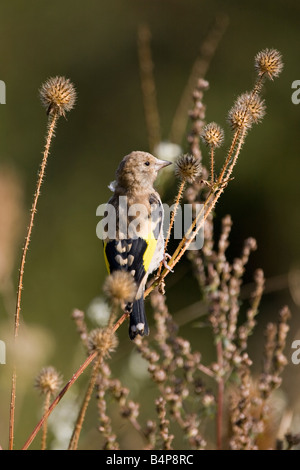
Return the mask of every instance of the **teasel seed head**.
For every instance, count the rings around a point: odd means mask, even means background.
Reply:
[[[259,77],[264,76],[262,75],[267,75],[268,78],[272,80],[280,74],[283,68],[282,56],[281,56],[280,52],[275,49],[264,49],[258,53],[255,57],[255,68],[257,72]]]
[[[254,123],[258,123],[262,120],[264,116],[266,111],[265,100],[264,100],[258,95],[251,95],[251,93],[245,93],[238,97],[236,103],[248,110]]]
[[[62,383],[62,379],[61,375],[57,372],[55,368],[51,366],[49,366],[42,369],[38,375],[35,380],[35,386],[43,395],[48,393],[53,394],[58,390]]]
[[[60,116],[64,116],[65,118],[65,113],[73,109],[76,101],[76,93],[74,85],[72,84],[70,80],[60,76],[50,78],[44,83],[39,91],[42,104],[47,110],[47,114],[50,115],[56,113]]]
[[[193,183],[200,174],[201,170],[201,164],[199,160],[192,155],[186,154],[178,158],[175,167],[175,172],[176,176],[185,181],[189,183]]]
[[[103,288],[104,292],[112,303],[117,304],[121,304],[131,302],[134,300],[136,293],[137,289],[136,284],[132,275],[128,271],[117,270],[108,276],[106,280]]]
[[[89,352],[92,353],[96,351],[104,357],[108,356],[112,352],[115,350],[118,345],[118,339],[117,337],[110,327],[105,328],[98,328],[91,331],[88,338],[88,344]]]
[[[232,130],[243,129],[247,130],[250,129],[253,123],[253,119],[251,114],[245,103],[242,102],[242,103],[237,100],[231,109],[229,110],[228,115],[228,121],[230,125]]]
[[[205,144],[206,145],[210,147],[216,148],[221,146],[224,140],[224,132],[222,128],[217,124],[214,122],[212,122],[204,126],[203,130],[201,134],[201,138]]]

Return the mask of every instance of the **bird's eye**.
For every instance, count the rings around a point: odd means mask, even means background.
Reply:
[[[148,162],[147,160],[145,163],[146,166],[149,166],[150,164],[149,160]]]

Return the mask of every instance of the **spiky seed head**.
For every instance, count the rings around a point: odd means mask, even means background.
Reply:
[[[59,388],[61,384],[62,380],[61,375],[57,372],[55,368],[51,366],[49,366],[42,369],[38,375],[35,380],[35,387],[43,394],[48,394],[46,393],[54,394]]]
[[[228,121],[230,125],[232,130],[243,129],[248,130],[246,129],[250,129],[253,123],[253,119],[251,114],[248,108],[244,103],[237,100],[231,109],[229,110],[228,115]]]
[[[42,104],[47,110],[47,114],[58,113],[59,116],[64,116],[65,118],[65,113],[73,109],[76,101],[76,93],[74,85],[72,84],[70,80],[60,76],[50,78],[44,83],[39,91]]]
[[[91,331],[88,337],[88,344],[89,352],[92,353],[96,351],[104,357],[109,355],[109,353],[114,351],[118,345],[118,341],[117,337],[113,332],[111,328],[107,327],[108,328],[98,328]]]
[[[259,76],[267,75],[269,79],[273,80],[276,77],[280,74],[283,68],[282,56],[280,52],[275,49],[264,49],[258,53],[255,57],[255,68]]]
[[[189,183],[193,183],[200,174],[201,170],[201,164],[198,158],[192,155],[186,154],[178,158],[175,167],[175,172],[176,176],[180,178],[180,179]]]
[[[111,301],[116,304],[121,304],[131,302],[134,300],[136,293],[137,289],[136,284],[132,275],[128,271],[117,270],[107,277],[103,288],[104,292]]]
[[[202,132],[201,134],[201,138],[205,144],[206,145],[211,147],[216,148],[221,146],[224,140],[224,132],[222,128],[217,124],[215,122],[211,122],[204,127]]]
[[[262,120],[264,116],[266,111],[265,100],[264,100],[258,95],[251,95],[251,93],[245,93],[241,95],[237,99],[236,103],[248,110],[254,123],[258,123]]]

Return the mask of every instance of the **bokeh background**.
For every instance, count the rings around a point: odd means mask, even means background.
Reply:
[[[235,178],[225,192],[216,209],[216,226],[224,214],[231,213],[233,224],[229,257],[239,256],[244,239],[249,236],[257,238],[258,248],[251,258],[245,280],[250,283],[255,268],[262,267],[268,280],[255,337],[252,341],[253,358],[260,364],[262,329],[268,319],[275,319],[279,308],[287,303],[293,312],[289,348],[293,339],[300,339],[299,307],[300,225],[299,205],[300,197],[299,121],[300,107],[291,103],[292,82],[300,78],[299,59],[300,3],[296,0],[247,0],[241,1],[167,0],[102,0],[26,1],[17,0],[1,4],[0,32],[1,78],[6,84],[6,104],[0,106],[0,338],[8,344],[7,365],[0,365],[0,445],[7,447],[11,362],[10,340],[21,249],[44,142],[47,117],[39,102],[38,89],[49,76],[64,75],[72,80],[78,92],[76,109],[59,122],[48,165],[25,270],[21,328],[20,332],[15,446],[21,446],[41,415],[41,399],[33,386],[34,377],[43,365],[54,364],[68,381],[85,356],[71,317],[72,309],[78,308],[90,313],[89,326],[95,326],[93,313],[101,311],[102,284],[106,276],[100,241],[96,236],[96,208],[110,197],[108,185],[121,158],[132,150],[149,150],[140,79],[137,45],[137,32],[140,24],[147,24],[152,34],[151,44],[162,140],[168,140],[173,118],[200,48],[218,17],[228,22],[205,77],[211,85],[204,98],[207,109],[207,121],[215,121],[224,127],[228,143],[231,135],[225,117],[236,96],[252,87],[254,76],[253,59],[258,50],[275,47],[282,53],[285,65],[283,72],[273,83],[267,83],[264,92],[267,104],[267,116],[249,134],[234,174]],[[139,400],[149,385],[147,377],[133,375],[137,358],[127,335],[127,328],[124,324],[119,333],[120,347],[112,361],[113,370],[132,390],[132,397]],[[175,315],[199,299],[199,293],[191,280],[189,263],[183,263],[173,277],[169,276],[166,287],[170,311]],[[82,377],[56,412],[66,425],[61,434],[68,431],[68,420],[75,414],[87,378]],[[285,391],[289,407],[296,410],[300,376],[300,368],[289,361]],[[181,325],[180,333],[193,340],[210,361],[211,348],[205,331],[195,328],[192,321]],[[83,448],[97,448],[96,409],[92,405],[81,444]],[[61,446],[65,436],[60,436],[53,423],[52,447]],[[124,437],[124,447],[134,448],[135,443]],[[181,144],[184,151],[188,148],[183,137]],[[38,438],[31,448],[39,448]]]

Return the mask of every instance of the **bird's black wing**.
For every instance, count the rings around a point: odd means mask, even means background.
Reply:
[[[111,240],[107,242],[104,242],[104,252],[107,269],[110,274],[117,270],[124,270],[130,272],[133,276],[138,287],[146,275],[146,271],[143,259],[148,247],[147,241],[141,238],[135,238],[137,239],[115,240]]]

